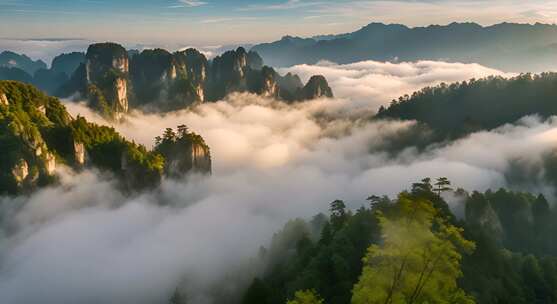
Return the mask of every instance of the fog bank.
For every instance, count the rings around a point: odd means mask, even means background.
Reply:
[[[528,117],[514,125],[509,125],[490,132],[481,132],[451,143],[430,147],[420,152],[410,145],[394,154],[386,149],[392,141],[402,139],[415,130],[415,122],[385,122],[368,120],[377,105],[389,102],[388,94],[399,94],[425,83],[436,83],[467,75],[435,72],[418,64],[386,64],[380,69],[377,64],[363,63],[362,77],[355,75],[355,67],[308,67],[323,70],[337,93],[338,99],[321,99],[289,106],[283,103],[249,94],[234,94],[222,101],[164,115],[133,113],[126,123],[113,125],[124,136],[151,147],[154,137],[161,134],[165,128],[184,124],[204,137],[211,148],[214,166],[212,177],[191,176],[186,180],[164,180],[159,189],[128,198],[115,189],[110,178],[96,171],[76,173],[60,168],[61,185],[41,190],[28,197],[0,198],[1,238],[0,245],[0,303],[109,303],[138,304],[165,303],[177,285],[185,287],[191,303],[219,303],[215,296],[237,295],[237,291],[256,269],[251,258],[287,220],[327,211],[329,202],[343,198],[352,209],[368,203],[364,199],[372,194],[393,196],[421,178],[446,176],[456,185],[469,190],[480,190],[508,186],[506,173],[518,159],[523,166],[535,168],[540,164],[542,155],[552,151],[557,133],[557,120],[540,121],[535,117]],[[342,93],[342,81],[359,81],[375,93],[368,95]],[[81,104],[67,104],[69,111],[101,124],[109,124]],[[444,63],[432,63],[425,66],[444,66],[450,71],[460,69]],[[549,191],[542,178],[533,190]],[[364,80],[372,69],[377,81]],[[331,77],[333,73],[342,72],[349,76]]]

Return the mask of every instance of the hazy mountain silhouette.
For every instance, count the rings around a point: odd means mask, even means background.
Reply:
[[[546,71],[557,67],[557,25],[503,23],[485,27],[475,23],[453,23],[444,26],[436,25],[412,28],[398,24],[372,23],[355,32],[337,35],[316,36],[312,38],[303,38],[287,36],[278,41],[256,45],[252,49],[260,54],[267,64],[274,66],[289,66],[297,64],[313,64],[321,60],[327,60],[339,63],[350,63],[365,60],[390,61],[441,60],[455,62],[477,63],[508,71]]]

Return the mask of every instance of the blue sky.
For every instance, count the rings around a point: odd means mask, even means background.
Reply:
[[[130,43],[189,43],[193,45],[216,45],[236,43],[249,43],[275,40],[286,34],[305,36],[352,31],[370,22],[404,23],[411,26],[449,23],[453,21],[473,21],[483,24],[491,24],[504,21],[515,22],[538,22],[553,23],[557,18],[557,1],[477,0],[383,0],[379,1],[345,0],[266,0],[260,1],[246,0],[52,0],[0,0],[0,37],[17,39],[38,38],[81,38],[95,40],[111,40]]]

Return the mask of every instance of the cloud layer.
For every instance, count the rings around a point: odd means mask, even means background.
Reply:
[[[332,65],[294,67],[309,74],[317,71],[328,76],[341,99],[322,99],[290,106],[279,102],[248,94],[235,94],[220,102],[202,105],[190,111],[180,111],[164,115],[133,113],[128,122],[113,126],[127,137],[149,146],[164,128],[185,124],[203,136],[211,147],[214,163],[213,175],[209,177],[192,176],[186,181],[165,180],[158,191],[127,197],[115,190],[110,179],[95,171],[88,171],[78,174],[63,170],[61,186],[42,190],[28,197],[0,198],[0,226],[3,236],[0,248],[0,303],[54,304],[59,303],[164,303],[178,284],[185,288],[192,303],[220,303],[214,296],[215,286],[227,300],[232,299],[257,269],[250,259],[289,218],[313,216],[316,212],[326,212],[330,201],[341,198],[353,209],[361,206],[369,194],[394,195],[425,176],[447,176],[455,184],[469,190],[483,190],[507,185],[506,172],[515,160],[534,168],[541,160],[541,155],[552,151],[557,129],[557,120],[540,121],[533,116],[491,132],[481,132],[455,142],[431,147],[420,153],[411,145],[393,155],[385,149],[390,143],[416,130],[414,122],[373,122],[368,119],[373,109],[391,99],[390,95],[404,93],[416,86],[489,73],[483,68],[472,65],[455,65],[442,63],[384,64],[365,62],[348,67]],[[363,87],[380,93],[366,95],[341,89],[343,81],[357,81]],[[107,123],[80,104],[68,104],[70,111],[101,123]],[[542,183],[535,190],[546,191]]]
[[[291,72],[299,75],[305,83],[312,75],[321,74],[326,76],[337,98],[347,98],[364,107],[376,110],[382,105],[388,104],[391,100],[418,90],[424,87],[436,85],[442,82],[448,83],[466,80],[473,78],[480,78],[492,75],[512,76],[503,72],[476,64],[451,63],[435,61],[425,61],[396,63],[372,61],[362,61],[357,63],[341,65],[329,62],[322,62],[316,65],[299,65],[289,68],[279,69],[281,73]]]

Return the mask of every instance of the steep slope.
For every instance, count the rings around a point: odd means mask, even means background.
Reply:
[[[68,97],[77,93],[88,98],[89,106],[108,117],[120,120],[132,108],[137,108],[142,110],[162,112],[185,108],[199,103],[217,101],[234,92],[251,92],[265,97],[281,99],[288,102],[300,101],[322,97],[332,97],[332,90],[323,76],[313,77],[304,88],[298,76],[290,74],[283,77],[270,67],[264,66],[261,58],[256,52],[248,52],[242,47],[225,53],[209,62],[203,54],[194,49],[171,53],[162,49],[145,50],[136,54],[129,61],[128,54],[122,46],[112,43],[101,43],[90,46],[86,55],[87,61],[76,70],[70,79],[59,91],[59,96]]]
[[[190,49],[172,54],[164,49],[156,49],[152,50],[146,50],[134,56],[131,62],[130,72],[134,90],[134,106],[142,107],[146,106],[161,111],[183,108],[195,103],[203,102],[205,99],[205,84],[207,76],[207,61],[205,57],[196,50]]]
[[[61,54],[55,57],[52,62],[51,66],[51,70],[52,70],[58,73],[63,73],[69,78],[86,59],[84,53],[80,52],[74,52],[68,53]]]
[[[411,28],[397,24],[372,23],[355,32],[329,36],[321,36],[306,39],[287,36],[275,42],[256,45],[252,49],[260,54],[267,63],[276,66],[289,66],[302,63],[313,64],[321,60],[328,60],[340,63],[348,63],[366,60],[389,61],[444,60],[471,63],[473,62],[492,67],[510,71],[546,71],[557,67],[554,49],[557,42],[557,25],[533,24],[535,25],[505,23],[484,27],[474,23],[454,23],[444,26],[435,25]]]
[[[118,176],[124,186],[129,189],[138,189],[155,186],[166,175],[175,175],[174,171],[165,170],[165,155],[150,151],[143,147],[125,139],[112,128],[89,123],[82,117],[72,118],[58,99],[46,95],[32,86],[12,81],[0,81],[0,155],[0,193],[18,193],[32,190],[40,186],[55,182],[57,166],[62,165],[68,166],[76,170],[82,168],[91,166]],[[210,156],[208,147],[204,145],[206,152],[204,156],[208,161],[208,165],[195,163],[191,166],[181,168],[180,174],[185,174],[191,171],[210,173]],[[196,150],[175,148],[175,155],[168,156],[170,161],[180,157],[188,158],[197,157],[200,153]],[[202,138],[196,137],[195,141],[191,138],[191,144],[202,142]],[[190,138],[182,140],[187,142]]]

